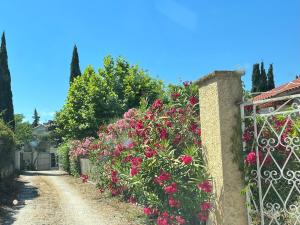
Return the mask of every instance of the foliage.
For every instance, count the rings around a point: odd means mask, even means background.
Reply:
[[[9,125],[12,129],[13,130],[15,129],[14,112],[12,97],[10,72],[8,66],[8,59],[6,47],[5,33],[3,31],[2,40],[1,38],[0,57],[0,109],[0,115],[4,122]]]
[[[261,67],[260,71],[261,73],[259,83],[259,90],[260,92],[264,92],[268,90],[268,82],[266,72],[264,67],[264,63],[262,61],[261,63]]]
[[[270,64],[267,75],[268,81],[268,90],[274,89],[275,87],[274,77],[273,72],[273,64]]]
[[[257,63],[253,65],[252,80],[252,87],[251,91],[252,93],[261,92],[265,92],[275,88],[274,78],[273,71],[273,64],[270,64],[267,76],[266,74],[263,61],[261,63],[260,68],[258,63]]]
[[[260,82],[260,73],[259,64],[257,63],[253,65],[252,80],[252,87],[251,91],[252,93],[259,92],[260,92],[259,86]]]
[[[71,148],[71,143],[69,142],[65,142],[58,147],[57,151],[59,159],[59,162],[62,169],[67,172],[70,173],[70,165],[69,152]]]
[[[117,118],[130,108],[139,106],[141,99],[146,98],[150,105],[157,97],[162,94],[163,87],[162,82],[152,78],[143,70],[136,65],[131,66],[128,62],[121,58],[114,59],[110,56],[104,57],[104,67],[98,70],[97,74],[91,66],[87,67],[83,75],[75,78],[69,90],[67,100],[62,110],[57,113],[55,120],[57,127],[56,132],[65,139],[81,139],[88,136],[96,136],[99,124],[107,124],[113,118]]]
[[[86,157],[90,159],[97,168],[97,180],[100,191],[109,190],[113,196],[121,195],[125,199],[131,202],[137,202],[145,206],[144,211],[150,223],[165,224],[199,224],[199,220],[206,221],[211,205],[212,187],[204,165],[201,146],[197,88],[186,81],[183,87],[174,86],[170,98],[165,102],[159,99],[155,100],[150,108],[143,110],[131,109],[125,113],[123,118],[107,126],[100,127],[98,139],[88,138],[76,142],[70,153],[71,158]]]
[[[32,128],[33,127],[37,127],[39,125],[40,117],[36,109],[34,110],[34,114],[32,118],[33,118]]]
[[[12,130],[1,120],[0,121],[0,164],[0,168],[1,168],[12,163],[13,161],[14,152],[15,146],[15,138]]]
[[[70,68],[70,85],[73,82],[74,78],[81,75],[81,72],[79,62],[79,58],[78,54],[77,47],[75,44],[73,50],[71,65]]]
[[[33,138],[32,129],[31,124],[28,122],[24,122],[24,116],[21,114],[16,114],[15,117],[15,136],[17,148],[19,149],[26,144],[30,143],[30,142]]]

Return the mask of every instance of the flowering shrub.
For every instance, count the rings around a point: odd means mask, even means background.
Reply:
[[[199,123],[199,112],[197,92],[197,88],[190,83],[184,83],[184,87],[176,87],[167,101],[157,99],[148,110],[131,109],[125,113],[123,118],[114,123],[99,129],[99,139],[93,140],[89,138],[82,141],[77,141],[71,153],[71,157],[88,157],[97,167],[96,179],[100,190],[109,190],[112,196],[120,195],[130,202],[137,202],[145,206],[144,211],[150,222],[160,225],[177,224],[199,224],[199,221],[206,221],[211,206],[212,192],[212,186],[204,166],[201,149],[201,131]]]

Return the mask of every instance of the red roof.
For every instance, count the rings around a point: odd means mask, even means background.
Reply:
[[[272,98],[270,97],[274,97],[282,93],[292,91],[296,89],[300,88],[300,77],[288,83],[282,85],[266,92],[264,92],[257,96],[253,98],[253,101],[257,101]]]

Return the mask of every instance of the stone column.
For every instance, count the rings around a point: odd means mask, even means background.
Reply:
[[[207,164],[208,170],[213,180],[213,186],[215,197],[214,211],[210,214],[208,224],[215,225],[247,225],[247,218],[245,196],[241,195],[241,191],[243,187],[242,175],[238,168],[238,163],[233,162],[236,156],[234,152],[243,149],[237,149],[241,144],[240,111],[238,103],[242,101],[242,87],[241,76],[245,73],[242,71],[216,71],[196,81],[199,86],[200,110],[200,118],[202,134],[203,153]]]

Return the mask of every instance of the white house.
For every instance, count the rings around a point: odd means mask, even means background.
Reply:
[[[50,143],[49,138],[49,133],[48,129],[46,125],[43,124],[33,128],[34,141],[22,147],[22,150],[16,151],[15,156],[15,168],[18,170],[22,170],[26,169],[31,170],[33,169],[38,170],[49,170],[58,168],[58,162],[57,149]]]

